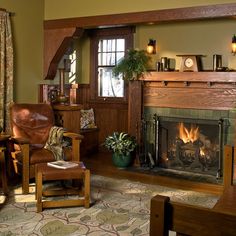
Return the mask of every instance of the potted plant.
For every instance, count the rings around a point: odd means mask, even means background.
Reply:
[[[142,50],[133,49],[129,49],[127,53],[124,58],[121,59],[113,69],[113,73],[115,76],[119,76],[119,74],[123,73],[123,79],[127,81],[138,80],[146,72],[149,65],[149,62],[151,58],[147,55],[146,51]]]
[[[124,168],[128,166],[132,163],[132,157],[131,153],[136,149],[137,143],[135,137],[131,136],[128,134],[124,132],[118,133],[120,132],[114,132],[114,133],[106,138],[104,144],[107,149],[112,151],[113,152],[112,157],[113,164],[120,168]]]

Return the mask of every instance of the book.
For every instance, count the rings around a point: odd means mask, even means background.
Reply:
[[[85,169],[85,167],[83,163],[84,162],[75,163],[75,162],[60,160],[58,161],[48,162],[47,165],[51,167],[62,169],[66,169],[71,168],[78,166],[80,166],[80,167]]]

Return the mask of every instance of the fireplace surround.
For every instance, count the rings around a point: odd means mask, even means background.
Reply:
[[[141,147],[140,164],[148,160],[149,166],[176,171],[190,171],[199,175],[210,175],[219,180],[224,178],[223,167],[224,157],[222,150],[225,144],[233,146],[235,142],[234,138],[236,117],[235,103],[236,99],[236,72],[151,72],[143,78],[142,93],[142,103],[143,105],[142,120],[139,127],[141,135]],[[198,139],[186,143],[179,137],[180,127],[187,134],[197,133]],[[203,149],[207,152],[204,154]]]

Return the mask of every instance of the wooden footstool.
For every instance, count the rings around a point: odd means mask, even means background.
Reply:
[[[83,206],[88,209],[90,205],[90,170],[77,166],[72,168],[64,169],[60,169],[52,167],[47,166],[47,163],[41,163],[36,165],[36,175],[35,173],[36,181],[36,189],[35,194],[37,202],[37,211],[40,212],[45,208],[63,207],[74,206]],[[56,180],[78,180],[82,182],[82,186],[79,188],[72,188],[56,190],[54,189],[43,190],[43,181],[53,181]],[[79,195],[79,197],[75,199],[53,200],[42,199],[43,196],[47,197],[52,196],[61,196],[65,195]]]

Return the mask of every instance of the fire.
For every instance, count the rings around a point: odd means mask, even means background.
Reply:
[[[198,139],[199,137],[199,127],[194,127],[191,125],[190,131],[189,129],[185,127],[183,123],[180,123],[179,126],[179,138],[185,143],[192,142],[192,143]]]

